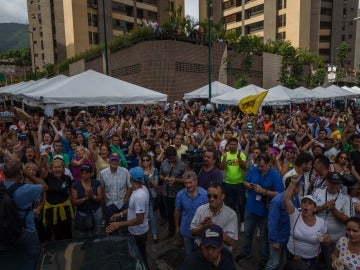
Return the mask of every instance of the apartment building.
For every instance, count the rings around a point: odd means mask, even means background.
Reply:
[[[138,25],[143,25],[153,20],[161,24],[168,14],[169,10],[180,5],[184,6],[184,0],[27,0],[29,24],[29,34],[33,64],[33,69],[42,70],[46,64],[53,64],[72,57],[81,53],[104,41],[105,33],[108,41],[114,36],[122,35],[130,31]]]
[[[358,7],[358,0],[220,0],[218,1],[212,0],[212,16],[216,22],[221,16],[227,30],[236,30],[242,35],[255,35],[267,40],[273,40],[280,39],[290,41],[294,47],[307,48],[323,57],[325,62],[335,64],[336,58],[336,48],[344,40],[349,46],[349,53],[346,65],[350,68],[354,68],[356,50],[356,32],[359,32],[353,19],[357,17]],[[199,18],[203,19],[207,18],[207,5],[209,0],[199,0]]]

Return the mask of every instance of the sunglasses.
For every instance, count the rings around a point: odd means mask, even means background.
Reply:
[[[150,162],[150,159],[142,159],[142,162]]]
[[[209,194],[207,195],[208,199],[211,199],[212,198],[216,200],[217,198],[218,200],[218,195],[216,194]]]

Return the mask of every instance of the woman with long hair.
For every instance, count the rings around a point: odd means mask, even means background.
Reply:
[[[352,186],[356,183],[360,183],[360,177],[355,168],[352,164],[349,156],[346,152],[340,151],[336,156],[333,165],[333,170],[343,176],[343,181],[345,186],[350,187]]]
[[[331,256],[332,258],[332,265],[333,269],[337,269],[354,270],[360,269],[360,217],[350,217],[347,222],[346,235],[338,240],[336,247],[334,251]]]
[[[99,236],[100,232],[100,228],[102,216],[101,204],[104,198],[104,193],[103,188],[101,184],[97,179],[93,179],[94,170],[92,166],[83,164],[80,170],[81,180],[73,184],[71,190],[71,199],[72,205],[76,207],[75,225],[78,219],[80,223],[82,219],[89,215],[93,223],[87,228],[74,227],[79,231],[79,238],[91,237],[95,237]]]
[[[140,139],[133,138],[133,139],[130,146],[129,145],[128,156],[128,160],[130,163],[129,168],[133,168],[134,167],[139,166],[141,154],[143,153],[143,149],[142,148]]]
[[[150,197],[149,204],[150,204],[149,209],[149,218],[154,242],[158,242],[157,231],[157,220],[156,215],[154,211],[154,200],[156,199],[157,195],[155,188],[156,187],[158,186],[158,171],[153,165],[151,156],[148,154],[143,154],[142,156],[141,154],[140,167],[143,169],[144,173],[144,184],[147,188],[149,192]]]

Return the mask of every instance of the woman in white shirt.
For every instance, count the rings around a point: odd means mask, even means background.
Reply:
[[[301,212],[293,206],[292,195],[293,191],[299,183],[300,177],[296,175],[294,175],[291,182],[285,192],[283,197],[286,210],[290,218],[290,235],[287,247],[291,255],[295,258],[300,258],[311,266],[315,262],[320,251],[320,242],[332,242],[328,233],[324,219],[320,218],[315,215],[316,201],[309,195],[303,197],[300,204]]]

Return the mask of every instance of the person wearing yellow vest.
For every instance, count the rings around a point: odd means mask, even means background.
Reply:
[[[246,157],[245,153],[237,150],[238,142],[237,138],[230,138],[221,159],[220,169],[224,170],[225,178],[224,176],[225,203],[235,211],[238,210],[239,214],[240,222],[244,222],[245,191],[245,188],[243,183],[245,178],[246,162]]]

